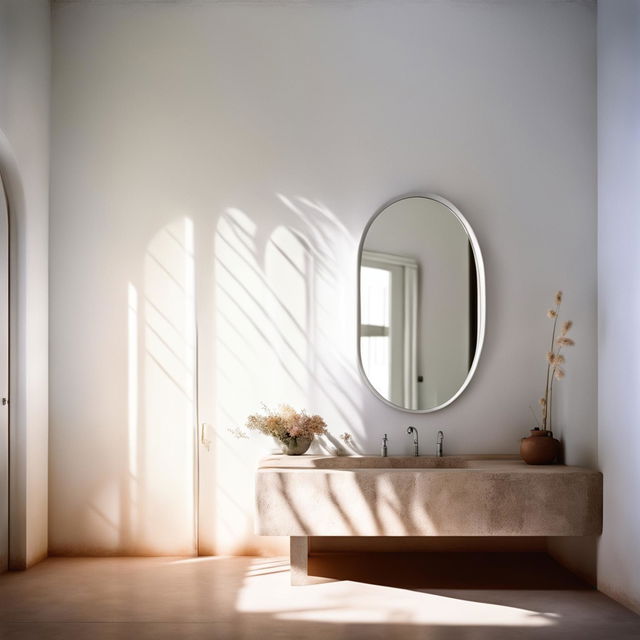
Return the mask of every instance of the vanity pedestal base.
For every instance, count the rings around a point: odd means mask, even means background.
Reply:
[[[309,536],[290,536],[290,556],[291,586],[302,586],[330,582],[335,581],[329,578],[316,577],[308,575],[309,541]]]

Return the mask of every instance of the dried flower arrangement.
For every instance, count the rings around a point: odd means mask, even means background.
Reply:
[[[303,410],[299,412],[288,405],[282,405],[275,411],[263,405],[264,414],[254,414],[249,416],[246,423],[247,428],[273,437],[287,444],[300,438],[312,440],[315,435],[324,435],[326,431],[326,422],[318,415],[309,415]]]
[[[561,352],[563,347],[572,346],[576,343],[567,335],[573,325],[573,321],[565,321],[560,327],[560,335],[557,337],[558,322],[563,295],[561,290],[555,294],[555,307],[547,310],[547,317],[553,320],[553,325],[550,350],[546,354],[547,367],[545,389],[544,396],[540,398],[539,402],[541,409],[541,421],[536,420],[536,430],[552,431],[552,415],[553,385],[555,380],[563,379],[566,370],[561,366],[565,364],[565,357]]]

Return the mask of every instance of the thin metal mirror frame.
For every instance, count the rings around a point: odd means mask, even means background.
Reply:
[[[470,224],[458,209],[449,201],[441,196],[429,193],[413,193],[390,200],[377,210],[368,222],[363,230],[359,244],[357,258],[357,358],[359,371],[369,389],[381,400],[390,407],[412,414],[423,414],[438,411],[452,404],[464,391],[468,386],[476,371],[484,342],[486,318],[486,293],[484,264],[478,240]],[[459,221],[465,230],[469,238],[476,266],[477,292],[477,304],[478,308],[476,349],[473,361],[466,378],[456,393],[444,403],[429,409],[411,409],[400,406],[383,397],[369,380],[364,370],[362,362],[360,329],[361,323],[361,281],[360,266],[366,237],[370,228],[376,219],[389,207],[399,202],[411,198],[421,198],[433,200],[447,207]]]

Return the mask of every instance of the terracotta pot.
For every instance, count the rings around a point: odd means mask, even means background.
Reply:
[[[285,440],[276,440],[278,444],[281,448],[283,453],[287,455],[300,455],[305,453],[308,449],[313,441],[313,437],[298,437],[296,438],[289,438]]]
[[[552,432],[543,430],[534,429],[530,431],[530,436],[521,439],[520,452],[521,457],[527,464],[534,465],[539,465],[552,464],[556,459],[560,452],[560,442],[554,438]]]

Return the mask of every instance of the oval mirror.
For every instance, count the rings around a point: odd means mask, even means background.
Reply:
[[[438,195],[402,197],[386,205],[371,219],[364,231],[359,250],[359,361],[362,374],[373,391],[387,403],[406,411],[427,412],[443,408],[455,400],[467,386],[477,366],[484,336],[485,304],[484,269],[479,245],[471,227],[455,206]]]

